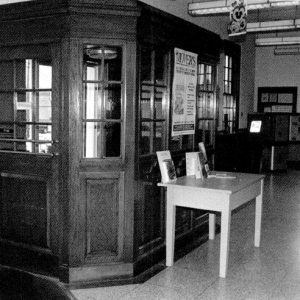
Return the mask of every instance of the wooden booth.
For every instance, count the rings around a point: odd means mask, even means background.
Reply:
[[[160,177],[155,151],[170,149],[179,175],[185,172],[184,152],[196,150],[198,141],[204,141],[211,156],[213,156],[216,122],[216,71],[222,45],[219,36],[184,21],[131,0],[42,0],[0,6],[0,185],[1,190],[0,219],[0,263],[58,277],[65,283],[78,284],[130,281],[165,258],[165,197],[163,188],[156,187]],[[197,110],[195,134],[172,136],[170,128],[172,119],[172,82],[175,47],[197,54]],[[207,238],[207,216],[200,211],[181,208],[177,210],[177,251]]]

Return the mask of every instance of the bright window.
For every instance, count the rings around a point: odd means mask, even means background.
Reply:
[[[215,116],[216,111],[215,94],[215,74],[216,70],[214,65],[199,63],[198,66],[198,72],[197,76],[198,80],[197,91],[197,120],[196,143],[204,142],[206,146],[212,146],[212,148],[214,144],[215,128],[216,117]]]
[[[123,121],[122,120],[122,49],[119,47],[115,47],[96,45],[87,45],[84,50],[83,104],[83,156],[86,158],[115,158],[121,156],[121,134]]]
[[[1,112],[0,119],[0,151],[6,151],[37,153],[43,154],[50,153],[52,135],[52,67],[50,61],[33,59],[4,61],[0,62],[1,75],[0,76],[0,108]]]
[[[232,133],[235,131],[236,121],[236,98],[233,91],[233,61],[231,56],[225,55],[224,76],[224,82],[223,105],[223,128],[225,132]]]

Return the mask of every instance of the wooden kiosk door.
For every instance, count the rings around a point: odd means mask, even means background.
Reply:
[[[21,253],[24,257],[14,260],[15,255],[0,258],[7,264],[17,264],[21,261],[27,265],[33,264],[42,266],[48,270],[56,266],[60,238],[58,234],[59,222],[58,210],[59,196],[58,185],[59,175],[59,165],[58,114],[59,109],[56,82],[58,76],[53,57],[53,48],[47,45],[37,45],[33,46],[9,47],[1,47],[0,64],[0,157],[1,202],[0,211],[0,248]],[[47,255],[47,260],[43,259]]]

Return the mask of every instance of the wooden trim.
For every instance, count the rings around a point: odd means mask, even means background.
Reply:
[[[80,267],[75,267],[69,268],[65,266],[60,266],[60,278],[64,281],[72,285],[91,284],[97,282],[103,282],[118,278],[119,280],[127,278],[132,278],[133,274],[133,263],[114,263],[98,266],[84,265]]]

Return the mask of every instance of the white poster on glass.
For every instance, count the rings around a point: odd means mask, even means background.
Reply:
[[[197,71],[197,54],[175,48],[174,51],[174,73],[172,95],[172,136],[184,135],[191,134],[195,133],[196,100]]]

